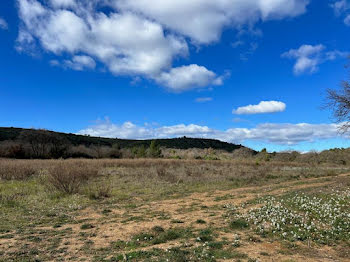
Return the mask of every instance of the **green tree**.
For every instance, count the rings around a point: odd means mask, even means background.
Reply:
[[[134,147],[132,149],[132,153],[134,157],[139,158],[145,158],[147,156],[146,151],[146,149],[144,145],[140,145],[142,146]]]
[[[153,158],[157,158],[161,157],[161,150],[159,146],[156,142],[156,141],[153,140],[150,145],[149,150],[149,156]]]

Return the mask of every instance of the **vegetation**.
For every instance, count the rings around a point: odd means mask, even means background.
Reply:
[[[160,148],[189,149],[195,148],[202,149],[211,148],[231,152],[237,149],[243,148],[244,146],[227,143],[212,139],[205,139],[189,138],[185,137],[172,139],[142,140],[132,140],[104,138],[54,132],[52,131],[2,127],[0,130],[0,137],[1,147],[0,151],[6,151],[1,153],[3,157],[24,158],[47,158],[70,157],[99,158],[106,158],[113,157],[120,158],[120,154],[115,155],[115,152],[121,149],[135,149],[140,150],[149,148],[155,146],[153,154],[157,157],[161,154],[156,151]],[[129,152],[126,157],[131,157]]]
[[[350,171],[349,167],[343,164],[319,165],[288,162],[262,161],[257,165],[256,160],[223,160],[217,161],[197,160],[136,159],[22,160],[0,159],[0,261],[45,261],[49,260],[90,261],[208,261],[255,261],[273,257],[280,262],[289,259],[310,259],[321,260],[331,254],[333,259],[341,261],[349,259],[349,176],[343,175]]]
[[[295,151],[290,152],[268,153],[265,148],[259,152],[254,151],[248,148],[214,140],[185,138],[181,138],[160,140],[147,140],[143,141],[100,138],[96,138],[87,136],[79,136],[71,134],[65,134],[42,130],[29,130],[9,128],[0,128],[0,148],[0,157],[22,159],[37,159],[76,158],[99,159],[103,158],[114,159],[125,158],[129,159],[138,158],[155,158],[199,160],[247,160],[254,161],[257,166],[265,162],[281,162],[288,163],[292,162],[316,165],[342,165],[347,166],[350,162],[350,149],[341,148],[328,150],[321,152],[311,152],[302,154]]]

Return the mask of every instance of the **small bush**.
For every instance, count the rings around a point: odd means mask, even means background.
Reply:
[[[84,224],[80,227],[82,230],[91,229],[95,227],[91,224]]]
[[[243,219],[239,219],[231,221],[230,226],[231,229],[244,229],[249,227],[249,224]]]
[[[181,237],[183,232],[179,229],[169,229],[168,231],[162,232],[155,238],[154,239],[152,242],[154,245],[164,243],[177,239]]]
[[[56,165],[49,170],[48,183],[56,189],[60,191],[65,193],[70,194],[78,193],[82,185],[87,182],[89,178],[97,176],[98,170],[96,167],[84,165],[83,163],[77,163],[73,165],[68,162],[62,161]]]
[[[89,184],[87,192],[89,198],[95,200],[106,198],[110,197],[111,195],[112,188],[108,181],[105,180],[101,182],[95,182]]]
[[[197,236],[197,241],[202,242],[208,242],[213,240],[213,233],[211,229],[205,229],[201,231],[200,232],[198,238]]]
[[[160,232],[164,232],[165,231],[164,228],[163,228],[160,226],[155,226],[151,229],[154,231],[159,233]]]

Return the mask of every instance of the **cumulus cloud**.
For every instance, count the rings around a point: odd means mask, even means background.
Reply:
[[[59,56],[65,53],[74,56],[78,54],[91,57],[98,60],[108,67],[113,74],[119,75],[143,76],[153,79],[172,66],[172,60],[177,56],[186,56],[188,52],[187,43],[180,37],[170,33],[166,34],[161,25],[150,20],[129,12],[105,14],[83,6],[83,2],[75,2],[76,7],[69,9],[61,8],[57,9],[46,6],[35,0],[19,0],[19,14],[22,22],[21,33],[17,40],[19,47],[24,48],[26,43],[21,35],[26,34],[38,40],[43,48]],[[69,1],[59,1],[63,8]],[[58,1],[54,1],[53,5],[57,6]]]
[[[327,61],[334,60],[340,57],[345,57],[349,54],[337,50],[325,52],[326,47],[321,44],[317,45],[303,45],[296,49],[292,49],[282,54],[282,58],[296,59],[293,69],[295,75],[299,75],[304,73],[308,73],[312,74],[318,71],[319,65]]]
[[[219,40],[222,32],[225,27],[239,28],[245,25],[251,25],[261,20],[281,19],[287,17],[294,17],[304,13],[310,0],[270,0],[266,1],[256,0],[221,0],[217,1],[207,0],[179,0],[175,1],[169,0],[153,0],[151,5],[149,0],[114,0],[114,5],[117,9],[137,12],[158,22],[166,27],[192,39],[194,41],[200,43],[210,43]]]
[[[143,126],[136,125],[130,122],[126,122],[121,125],[114,124],[108,120],[98,122],[94,125],[82,130],[78,132],[79,134],[105,137],[131,139],[144,139],[180,137],[184,136],[206,138],[212,138],[234,143],[243,143],[247,141],[257,141],[271,143],[281,145],[295,145],[302,142],[311,142],[319,140],[330,139],[340,137],[338,130],[339,125],[335,124],[310,124],[306,123],[294,124],[270,124],[272,123],[260,124],[253,128],[233,128],[225,130],[218,130],[203,126],[192,124],[187,125],[183,124],[168,126],[156,127],[147,125]]]
[[[75,56],[87,56],[105,66],[113,74],[117,76],[122,75],[152,79],[171,90],[183,91],[208,85],[218,85],[222,79],[213,72],[202,66],[196,65],[173,67],[174,59],[188,56],[189,50],[187,40],[200,44],[206,44],[218,41],[224,28],[229,27],[241,30],[245,26],[251,28],[256,22],[297,16],[304,13],[310,0],[271,0],[267,1],[255,0],[225,0],[215,1],[209,0],[179,1],[165,0],[102,0],[87,1],[82,0],[18,0],[18,11],[21,23],[16,48],[22,52],[37,46],[56,55],[56,61],[61,57],[72,56],[68,61],[73,61]],[[195,77],[191,81],[187,78],[190,73]]]
[[[251,105],[240,107],[233,111],[234,114],[242,115],[257,114],[273,113],[286,111],[285,110],[286,108],[286,104],[282,102],[276,101],[261,101],[259,104],[255,105]]]
[[[154,79],[161,85],[163,85],[169,89],[176,92],[180,92],[192,89],[199,88],[203,88],[212,85],[222,85],[223,82],[221,77],[219,77],[213,72],[202,66],[199,66],[195,64],[190,65],[178,67],[179,68],[173,68],[168,72],[164,72]]]
[[[200,98],[196,98],[195,101],[195,102],[199,103],[203,103],[212,101],[214,99],[211,97],[198,97]]]
[[[350,16],[349,12],[350,8],[350,1],[346,0],[339,0],[341,1],[337,1],[332,4],[331,5],[332,9],[333,8],[336,15],[337,16],[345,16],[344,20],[343,20],[345,25],[350,26]]]
[[[4,19],[0,17],[0,29],[7,30],[8,29],[8,25],[5,19]]]
[[[339,0],[341,1],[337,1],[331,4],[332,9],[333,8],[336,15],[340,15],[350,9],[350,2],[347,1],[349,0]]]

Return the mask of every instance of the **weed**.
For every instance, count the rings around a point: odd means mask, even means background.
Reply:
[[[91,229],[95,227],[91,224],[87,224],[89,223],[81,225],[80,229],[84,230],[89,229]]]
[[[206,221],[202,219],[197,219],[196,222],[198,224],[206,224]]]
[[[242,219],[237,219],[230,222],[230,227],[231,229],[235,229],[240,230],[245,229],[249,227],[249,225],[246,220]]]

